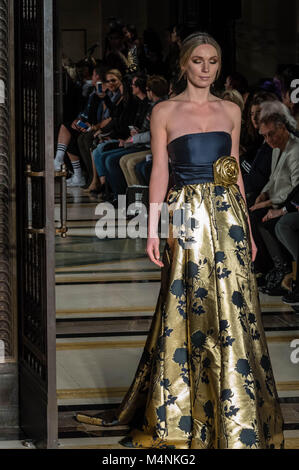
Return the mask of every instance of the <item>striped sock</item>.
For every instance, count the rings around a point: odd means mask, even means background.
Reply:
[[[78,161],[71,161],[74,172],[74,176],[82,177],[81,176],[81,171],[80,160],[76,160]]]
[[[55,160],[60,163],[63,163],[65,154],[67,149],[67,145],[59,143],[58,142],[56,156],[55,155]]]

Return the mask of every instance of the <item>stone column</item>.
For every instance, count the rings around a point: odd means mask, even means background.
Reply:
[[[0,355],[5,350],[5,357],[12,355],[12,333],[11,304],[10,262],[9,232],[10,232],[9,222],[10,180],[9,149],[9,131],[10,127],[9,114],[9,89],[8,85],[9,81],[8,36],[8,0],[0,0],[0,102]],[[0,356],[0,362],[4,363],[4,358]]]
[[[16,337],[13,318],[14,304],[13,299],[16,295],[16,286],[12,279],[16,277],[15,265],[12,261],[12,248],[15,244],[15,217],[12,209],[14,197],[11,191],[14,179],[13,173],[14,169],[13,154],[14,125],[12,117],[13,112],[13,85],[14,81],[13,72],[13,34],[14,24],[12,0],[0,0],[0,428],[15,428],[18,423],[18,366],[16,360]]]

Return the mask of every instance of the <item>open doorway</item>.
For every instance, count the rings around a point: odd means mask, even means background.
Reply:
[[[118,141],[130,140],[131,131],[104,135],[102,140],[88,139],[88,149],[80,144],[82,133],[76,127],[87,122],[87,127],[96,125],[83,113],[89,98],[100,82],[121,82],[121,88],[129,87],[129,93],[134,95],[134,84],[139,71],[147,76],[160,75],[162,81],[151,85],[139,77],[142,98],[158,100],[167,97],[178,67],[179,43],[194,29],[208,29],[213,23],[211,12],[203,16],[195,2],[183,2],[163,1],[131,0],[126,2],[93,0],[86,9],[80,1],[61,0],[57,5],[56,54],[56,159],[60,152],[60,162],[67,165],[68,180],[73,179],[80,165],[79,180],[66,186],[66,199],[62,202],[59,183],[56,183],[55,200],[55,221],[60,224],[60,207],[63,203],[67,206],[66,237],[56,237],[56,311],[57,333],[57,391],[59,415],[59,440],[62,447],[76,447],[79,443],[68,439],[83,438],[81,445],[90,445],[89,439],[94,438],[98,446],[102,431],[76,422],[74,416],[78,411],[95,415],[99,410],[115,408],[129,387],[145,343],[160,286],[160,269],[149,261],[145,251],[146,237],[131,237],[126,230],[133,219],[127,209],[130,202],[147,202],[151,159],[150,145],[135,147],[121,155],[136,158],[133,185],[127,179],[115,187],[108,175],[105,184],[88,191],[93,182],[91,169],[96,149],[106,142],[105,152],[115,156],[120,147]],[[115,194],[125,197],[125,214],[115,212],[115,235],[101,240],[98,228],[105,206],[119,210],[120,200],[115,201]],[[127,427],[111,431],[103,443],[113,447]],[[128,52],[135,42],[137,46],[137,67],[131,68]],[[137,126],[132,116],[132,122],[126,122],[127,127]],[[165,240],[161,240],[160,249],[162,254]],[[69,131],[70,140],[63,141]],[[118,178],[120,173],[116,171],[113,175]],[[99,74],[94,81],[94,71]],[[110,119],[108,113],[101,116]],[[137,127],[141,130],[142,122]]]

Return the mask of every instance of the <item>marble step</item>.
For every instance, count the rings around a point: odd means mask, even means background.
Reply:
[[[106,314],[121,312],[151,312],[153,315],[160,288],[160,282],[154,282],[148,281],[137,285],[133,282],[98,284],[89,284],[87,283],[70,285],[56,285],[56,312],[57,318],[64,318],[89,317],[95,315],[102,316]],[[291,307],[281,302],[281,297],[271,297],[261,293],[260,298],[262,311],[266,313],[274,311],[285,312],[294,312]]]
[[[130,426],[123,425],[108,427],[103,427],[84,424],[76,421],[75,414],[80,410],[66,411],[59,411],[59,448],[108,448],[112,449],[123,447],[118,445],[118,441],[128,432]],[[294,449],[299,449],[299,403],[294,405],[290,404],[282,404],[281,406],[285,424],[284,434],[285,440],[285,448]],[[96,410],[87,408],[79,411],[92,416],[100,411],[100,407]],[[297,429],[288,429],[293,424],[297,425]]]
[[[146,339],[147,334],[133,335],[121,336],[57,338],[57,395],[59,405],[74,404],[107,404],[119,402],[126,392],[132,381],[142,353]],[[299,338],[299,331],[283,332],[266,332],[270,357],[278,391],[280,397],[299,397],[299,387],[298,363],[291,361],[291,354],[293,350],[290,346],[293,340]]]

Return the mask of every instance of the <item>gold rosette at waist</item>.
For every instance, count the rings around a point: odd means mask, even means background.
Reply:
[[[222,156],[216,160],[213,164],[214,181],[216,185],[217,184],[226,186],[227,185],[236,184],[237,182],[239,172],[239,168],[237,160],[232,156]]]

